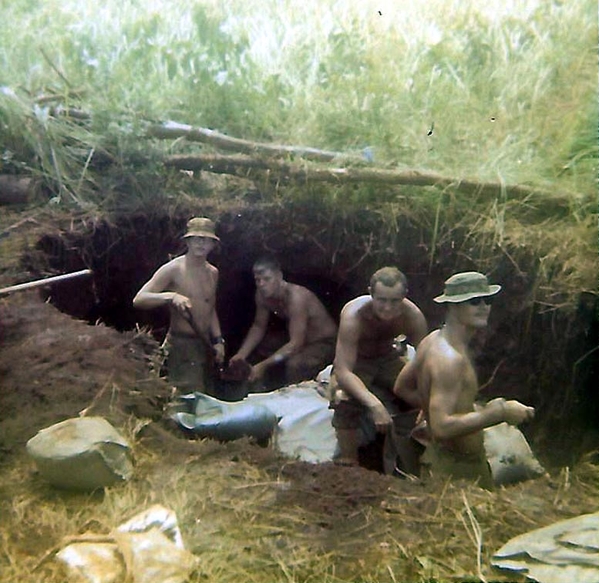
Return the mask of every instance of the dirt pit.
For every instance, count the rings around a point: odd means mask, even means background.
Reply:
[[[283,458],[270,447],[262,447],[246,439],[225,443],[208,440],[192,441],[161,421],[163,408],[173,394],[170,386],[155,373],[157,337],[132,325],[114,327],[80,314],[78,319],[56,309],[58,294],[70,305],[91,305],[85,300],[116,297],[114,286],[99,294],[94,282],[126,280],[127,266],[117,278],[118,253],[114,262],[93,265],[99,279],[47,295],[32,290],[0,298],[0,464],[4,478],[0,482],[0,513],[3,517],[0,569],[7,581],[65,581],[65,577],[51,561],[39,561],[66,536],[89,532],[104,533],[152,502],[175,508],[188,547],[202,559],[202,566],[193,574],[192,581],[284,580],[307,581],[382,581],[475,580],[478,556],[467,521],[467,508],[474,513],[486,540],[481,556],[487,578],[503,580],[489,568],[490,554],[511,537],[531,529],[596,509],[599,476],[595,465],[581,462],[580,469],[553,466],[548,477],[489,494],[472,485],[400,481],[363,468],[346,468],[328,464],[313,465]],[[55,491],[41,481],[25,453],[25,442],[39,430],[64,419],[84,414],[98,414],[129,432],[138,461],[133,481],[95,495],[80,496]],[[352,283],[329,272],[328,286],[342,290],[335,302],[364,284],[365,274]],[[87,266],[68,261],[52,268],[63,271]],[[237,326],[239,316],[233,314],[228,321]],[[139,282],[127,285],[127,297]]]
[[[176,215],[154,212],[110,216],[54,217],[15,223],[20,225],[3,246],[20,237],[25,243],[15,260],[20,272],[18,282],[88,268],[94,275],[42,290],[42,297],[65,313],[92,324],[99,323],[123,332],[146,330],[160,343],[169,325],[166,310],[133,310],[132,297],[159,266],[185,250],[180,237],[188,217],[194,214],[214,217],[221,243],[209,258],[221,272],[216,304],[229,355],[236,351],[253,320],[253,261],[262,254],[277,253],[287,279],[313,290],[336,319],[344,303],[366,291],[371,273],[381,265],[399,265],[408,277],[411,298],[425,313],[431,330],[443,322],[443,309],[431,300],[442,288],[445,277],[458,265],[461,270],[486,270],[481,259],[476,263],[464,257],[481,255],[468,238],[461,242],[457,232],[440,245],[432,264],[426,231],[402,216],[393,217],[392,223],[378,212],[368,210],[327,215],[326,209],[297,205],[274,205],[258,207],[236,204],[233,209],[224,209],[205,204],[201,208],[183,209]],[[503,284],[502,294],[493,309],[477,364],[483,399],[501,396],[518,399],[537,408],[537,417],[525,430],[545,464],[560,466],[572,463],[599,445],[599,405],[594,384],[597,372],[597,298],[588,293],[581,294],[576,309],[558,309],[533,301],[534,278],[538,265],[533,257],[522,258],[517,266],[504,251],[497,250],[498,257],[488,260],[492,270],[490,278]]]

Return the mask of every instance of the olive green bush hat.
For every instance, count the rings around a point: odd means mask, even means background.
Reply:
[[[202,217],[194,217],[189,220],[187,224],[187,230],[183,237],[183,238],[190,237],[205,237],[220,241],[219,237],[215,233],[215,225],[213,221],[208,218]]]
[[[433,300],[438,303],[457,303],[464,302],[473,298],[491,296],[497,294],[501,289],[501,285],[489,285],[487,277],[483,274],[476,272],[461,272],[453,275],[445,281],[444,293]]]

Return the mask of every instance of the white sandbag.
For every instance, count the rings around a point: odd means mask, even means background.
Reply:
[[[197,563],[197,557],[185,550],[175,514],[170,510],[159,505],[155,505],[123,524],[106,536],[92,535],[83,535],[82,540],[68,545],[57,553],[56,558],[66,566],[72,581],[78,583],[119,583],[126,581],[133,583],[184,583]]]
[[[101,417],[72,418],[41,430],[27,442],[27,451],[34,461],[42,477],[58,488],[90,491],[130,479],[133,472],[132,454],[128,443],[110,423]]]
[[[525,437],[519,429],[504,422],[484,430],[484,445],[495,485],[512,484],[539,477],[546,472],[534,455]]]

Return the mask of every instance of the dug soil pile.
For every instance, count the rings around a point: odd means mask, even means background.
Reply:
[[[145,420],[152,427],[145,431],[146,439],[167,456],[183,457],[198,451],[193,442],[188,442],[182,432],[162,421],[163,409],[172,395],[172,387],[154,371],[154,358],[159,344],[146,332],[120,332],[103,325],[92,325],[69,317],[41,299],[38,292],[32,291],[5,298],[0,302],[0,375],[2,379],[2,391],[0,395],[0,450],[3,461],[8,462],[11,457],[23,455],[27,440],[43,428],[69,418],[85,415],[101,415],[120,428],[131,418]],[[348,508],[342,509],[336,505],[336,513],[349,514],[361,500],[381,499],[388,488],[388,479],[376,473],[360,469],[340,469],[331,464],[314,465],[299,462],[286,465],[281,474],[287,479],[302,485],[296,490],[282,492],[281,498],[287,505],[309,505],[311,509],[323,515],[323,521],[331,520],[331,500],[328,494],[334,489],[342,494]],[[234,447],[236,454],[266,467],[275,467],[281,460],[273,450],[243,440]],[[223,453],[227,452],[227,445],[222,443]]]

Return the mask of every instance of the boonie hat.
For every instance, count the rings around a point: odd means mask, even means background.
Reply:
[[[501,285],[489,285],[487,277],[483,274],[478,272],[464,272],[455,274],[446,280],[443,294],[433,299],[438,303],[457,303],[464,302],[473,298],[491,296],[497,294],[501,289]]]
[[[183,238],[190,237],[206,237],[211,238],[217,241],[221,240],[215,235],[215,225],[213,221],[205,217],[194,217],[189,220],[187,224],[187,230],[183,237]]]

